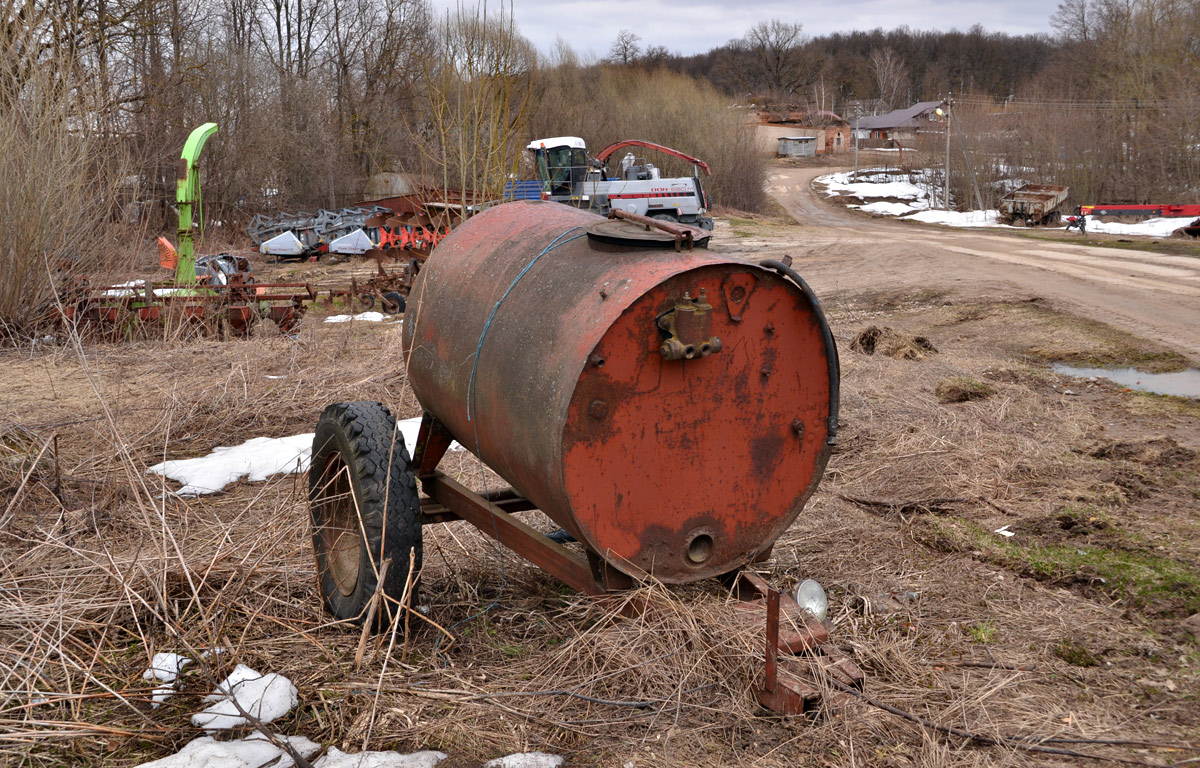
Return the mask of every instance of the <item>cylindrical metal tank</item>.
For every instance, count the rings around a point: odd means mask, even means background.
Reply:
[[[520,202],[496,206],[466,221],[441,243],[420,273],[409,299],[403,332],[409,381],[422,405],[460,441],[560,525],[618,569],[632,575],[647,571],[666,583],[685,583],[735,570],[769,547],[797,516],[818,483],[829,456],[830,428],[836,431],[837,355],[818,303],[793,282],[762,266],[704,251],[625,247],[589,239],[583,228],[601,218],[556,202]]]

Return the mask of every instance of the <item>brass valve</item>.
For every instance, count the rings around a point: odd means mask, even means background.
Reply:
[[[687,291],[677,302],[674,308],[657,318],[657,326],[667,335],[659,350],[665,360],[693,359],[710,355],[720,351],[723,344],[718,337],[711,335],[712,308],[707,299],[706,289],[701,288],[698,297],[693,300]]]

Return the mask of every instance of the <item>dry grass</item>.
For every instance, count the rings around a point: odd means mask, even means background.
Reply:
[[[668,590],[653,584],[608,600],[582,598],[461,522],[427,528],[421,603],[432,623],[370,639],[362,669],[353,667],[360,631],[328,620],[316,591],[303,478],[286,476],[198,499],[176,500],[146,466],[248,439],[310,431],[325,403],[343,399],[379,399],[404,418],[420,411],[401,374],[398,326],[307,324],[295,340],[267,337],[229,343],[156,341],[8,351],[0,419],[20,424],[38,449],[59,435],[58,454],[19,487],[29,462],[0,473],[0,510],[17,498],[0,545],[0,763],[128,765],[172,752],[197,735],[187,718],[229,665],[238,662],[289,676],[301,690],[301,706],[271,727],[345,749],[442,749],[457,766],[520,750],[556,751],[575,765],[923,765],[1061,764],[1066,759],[968,743],[929,731],[859,702],[811,722],[763,714],[752,699],[761,664],[761,637],[724,609],[729,597],[717,581]],[[1140,462],[1150,450],[1090,454],[1124,395],[1101,390],[1083,400],[1057,394],[1045,374],[995,352],[994,337],[1040,339],[1038,325],[1016,326],[924,296],[894,303],[844,296],[830,302],[843,354],[843,441],[817,496],[779,543],[764,572],[778,586],[812,575],[828,586],[832,598],[835,642],[867,670],[870,696],[935,721],[991,735],[1148,740],[1152,745],[1056,745],[1152,762],[1197,755],[1197,751],[1162,752],[1161,745],[1199,741],[1195,649],[1170,635],[1170,615],[1149,626],[1121,600],[1091,585],[1026,578],[963,534],[1012,524],[1022,543],[1040,535],[1034,525],[1090,494],[1092,506],[1116,509],[1110,534],[1174,503],[1189,481],[1169,482],[1166,473],[1187,470],[1191,457],[1155,448],[1162,473],[1144,472],[1153,489],[1140,501],[1104,502],[1102,477],[1116,462]],[[228,652],[185,675],[180,696],[152,711],[141,675],[155,651],[195,652],[216,647]],[[928,336],[942,353],[915,360],[850,352],[848,340],[868,323],[885,323],[911,336]],[[996,389],[993,397],[947,406],[936,399],[937,381],[969,375]],[[451,454],[442,467],[477,488],[500,483],[468,454]],[[898,612],[861,615],[855,598],[916,591],[919,600]],[[1149,523],[1144,533],[1191,531],[1182,515]],[[1098,662],[1085,668],[1064,659],[1062,649],[1079,647]],[[646,606],[633,618],[619,618],[623,600]],[[1193,426],[1198,416],[1185,410],[1174,423]],[[533,512],[526,518],[548,530],[550,522]],[[1168,553],[1195,568],[1185,549]],[[1133,426],[1149,418],[1124,409]]]

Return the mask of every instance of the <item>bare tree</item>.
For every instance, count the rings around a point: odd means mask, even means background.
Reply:
[[[665,46],[659,45],[655,45],[646,47],[644,54],[640,57],[639,62],[645,69],[653,69],[664,65],[670,57],[670,52]]]
[[[880,99],[893,109],[903,107],[902,101],[909,81],[908,70],[900,56],[891,48],[876,48],[871,51],[869,57],[869,66],[876,83]]]
[[[610,48],[609,59],[612,63],[627,66],[632,65],[639,57],[641,50],[640,45],[641,37],[629,30],[621,29]]]
[[[804,38],[801,24],[784,22],[777,18],[767,22],[760,22],[750,29],[741,41],[741,45],[750,52],[754,68],[755,86],[777,95],[791,95],[807,84],[811,70],[803,51]]]
[[[1050,18],[1051,25],[1063,40],[1074,42],[1086,42],[1092,39],[1092,26],[1090,18],[1089,0],[1062,0]]]
[[[506,179],[517,170],[525,132],[537,55],[531,43],[517,33],[510,8],[489,16],[486,6],[468,11],[462,7],[448,13],[436,31],[436,45],[423,74],[428,103],[428,138],[425,148],[426,159],[439,169],[443,187],[463,191],[464,201],[499,199]]]

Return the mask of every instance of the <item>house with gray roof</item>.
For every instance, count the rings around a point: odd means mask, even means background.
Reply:
[[[931,129],[931,123],[938,126],[935,130],[941,132],[940,124],[944,121],[944,116],[938,115],[936,110],[944,105],[944,100],[918,102],[907,108],[895,110],[887,114],[866,116],[859,118],[857,124],[857,136],[859,140],[911,140],[920,132]]]

